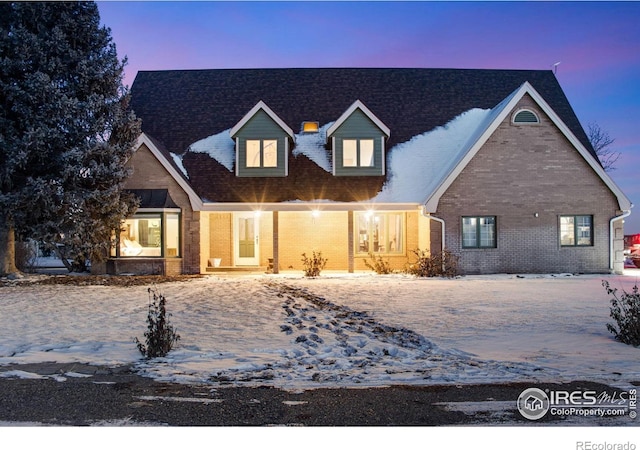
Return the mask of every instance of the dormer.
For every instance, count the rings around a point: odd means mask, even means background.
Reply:
[[[288,159],[290,144],[294,139],[294,132],[261,100],[230,130],[231,138],[235,140],[236,163],[236,177],[283,177],[288,175]]]
[[[338,176],[377,176],[385,174],[385,143],[390,135],[390,129],[368,109],[361,101],[357,99],[327,131],[327,140],[331,143],[333,166],[333,175]]]

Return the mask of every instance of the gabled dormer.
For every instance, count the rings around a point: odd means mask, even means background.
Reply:
[[[385,174],[385,143],[390,134],[389,128],[368,109],[361,101],[357,99],[327,131],[327,139],[330,143],[332,149],[333,171],[334,176],[377,176]]]
[[[261,100],[230,130],[231,138],[235,140],[236,162],[235,168],[236,176],[243,177],[283,177],[288,175],[288,159],[290,142],[294,140],[294,132]]]

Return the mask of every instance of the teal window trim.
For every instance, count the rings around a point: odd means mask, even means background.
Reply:
[[[576,247],[593,247],[594,243],[594,236],[593,215],[561,215],[559,218],[559,232],[560,246],[569,248]]]
[[[496,216],[463,216],[461,219],[461,225],[462,235],[461,237],[463,249],[488,249],[497,248],[497,220]]]

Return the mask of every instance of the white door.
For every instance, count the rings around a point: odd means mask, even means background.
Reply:
[[[259,216],[251,211],[246,213],[234,213],[234,244],[235,266],[257,266],[259,263],[259,225]]]

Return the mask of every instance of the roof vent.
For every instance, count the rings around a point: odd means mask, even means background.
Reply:
[[[306,121],[302,123],[302,132],[305,133],[318,133],[319,131],[319,122],[310,121]]]
[[[521,110],[516,113],[513,117],[513,123],[525,123],[523,124],[539,123],[538,117],[533,111],[524,109],[526,110]]]

